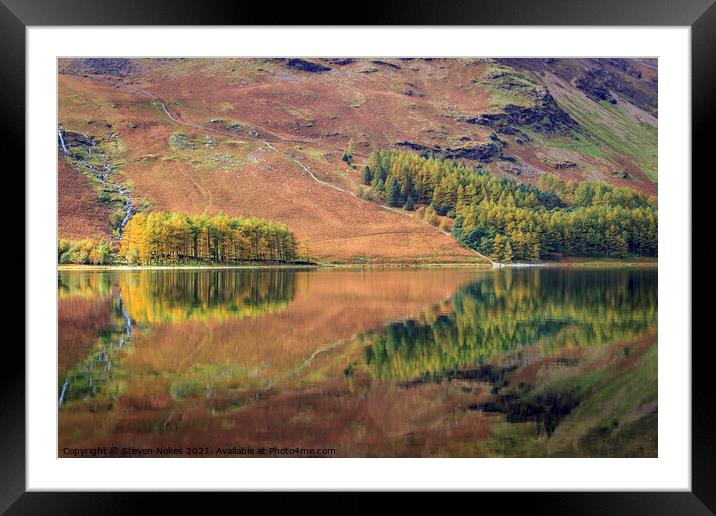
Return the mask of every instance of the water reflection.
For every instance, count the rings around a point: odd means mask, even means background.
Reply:
[[[546,354],[568,347],[592,347],[623,339],[632,339],[644,333],[657,322],[657,291],[654,271],[587,271],[575,274],[572,270],[528,270],[498,272],[459,288],[452,300],[452,310],[427,321],[406,320],[393,323],[371,336],[372,343],[364,351],[365,360],[373,374],[378,378],[405,380],[426,375],[438,375],[447,371],[488,361],[497,354],[513,351],[529,345]]]
[[[339,456],[648,456],[656,455],[656,368],[657,270],[480,269],[304,271],[288,270],[171,270],[59,272],[59,358],[60,454],[65,446],[207,446],[214,452],[219,446],[334,446]]]
[[[136,323],[144,326],[161,323],[180,323],[192,320],[224,320],[231,318],[252,317],[285,309],[295,294],[295,271],[261,270],[149,270],[115,274],[93,271],[70,273],[60,273],[58,290],[60,299],[61,325],[60,335],[72,328],[62,317],[70,315],[74,307],[69,306],[74,298],[110,298],[108,321],[98,335],[86,356],[70,368],[61,368],[61,384],[58,404],[61,408],[63,403],[96,395],[107,385],[112,376],[112,367],[132,342],[132,326]],[[122,385],[115,382],[111,387],[111,397],[116,398],[122,394]],[[82,308],[74,319],[82,323]]]
[[[211,318],[220,319],[248,316],[284,309],[295,294],[296,283],[294,270],[177,270],[139,270],[115,274],[95,271],[75,272],[60,272],[59,289],[60,298],[76,295],[101,296],[114,293],[122,298],[131,318],[142,323],[176,323],[190,320]]]

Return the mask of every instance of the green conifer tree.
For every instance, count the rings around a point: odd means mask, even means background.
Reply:
[[[414,208],[414,202],[412,196],[408,196],[408,197],[404,206],[404,209],[410,211],[412,211]]]
[[[366,185],[370,185],[373,178],[373,175],[371,169],[367,166],[366,166],[363,171],[362,178],[362,183]]]
[[[386,194],[386,201],[390,206],[394,207],[398,207],[402,205],[402,201],[400,193],[400,186],[391,174],[386,182],[385,186]]]

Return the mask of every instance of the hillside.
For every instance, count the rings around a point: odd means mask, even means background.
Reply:
[[[138,210],[252,216],[286,225],[317,259],[345,262],[382,261],[461,262],[488,261],[476,252],[460,246],[449,233],[451,220],[438,216],[433,222],[441,229],[420,219],[415,212],[386,206],[363,196],[361,170],[373,151],[391,148],[433,154],[533,185],[545,171],[576,181],[590,180],[628,187],[655,196],[657,192],[657,73],[655,60],[533,59],[339,59],[67,59],[59,62],[59,237],[73,239],[119,235],[127,220]]]

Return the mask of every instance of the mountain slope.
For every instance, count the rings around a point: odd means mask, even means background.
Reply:
[[[422,149],[530,183],[545,171],[567,178],[600,180],[656,194],[656,84],[651,61],[602,60],[302,59],[84,59],[59,61],[59,123],[66,145],[60,142],[60,237],[111,235],[128,213],[149,209],[254,216],[286,224],[302,240],[308,240],[313,256],[336,261],[420,261],[437,262],[484,261],[479,255],[458,245],[451,236],[403,210],[395,210],[361,198],[361,164],[373,150],[390,147]],[[77,195],[65,183],[77,183],[97,195]],[[86,177],[66,179],[73,171]],[[352,165],[340,160],[350,153]]]

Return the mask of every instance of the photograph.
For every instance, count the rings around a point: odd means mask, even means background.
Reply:
[[[351,57],[333,57],[56,57],[57,307],[56,380],[57,458],[659,458],[658,350],[659,57]]]

